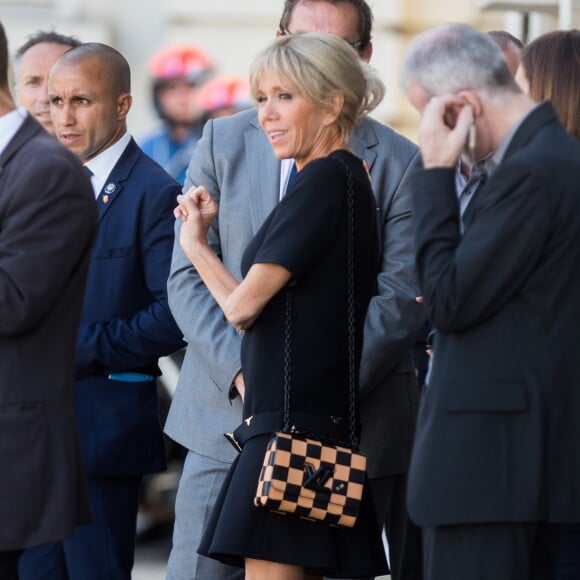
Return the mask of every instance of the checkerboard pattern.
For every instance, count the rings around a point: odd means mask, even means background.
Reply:
[[[321,521],[334,526],[351,527],[355,524],[362,495],[367,458],[345,447],[328,445],[316,440],[281,432],[275,434],[269,442],[260,474],[256,496],[254,502],[257,507],[262,507],[281,514],[291,514],[308,520]]]

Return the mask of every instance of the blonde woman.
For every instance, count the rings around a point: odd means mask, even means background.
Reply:
[[[245,566],[248,580],[298,580],[328,576],[338,577],[375,576],[388,571],[370,496],[366,488],[357,524],[352,529],[340,529],[262,510],[253,506],[259,472],[270,435],[282,428],[279,412],[283,405],[283,370],[286,286],[293,286],[292,412],[300,430],[346,439],[348,431],[347,282],[347,182],[351,174],[354,193],[354,229],[356,369],[360,360],[363,321],[375,284],[379,252],[374,200],[367,170],[346,144],[357,120],[379,103],[384,91],[381,83],[346,42],[331,35],[312,33],[279,38],[256,59],[251,70],[251,87],[258,106],[260,123],[278,158],[294,158],[298,176],[248,246],[242,261],[243,281],[233,278],[207,243],[207,230],[219,210],[202,183],[180,199],[175,215],[183,220],[179,243],[235,330],[245,333],[242,348],[242,368],[245,378],[244,419],[257,425],[266,415],[278,417],[245,443],[227,478],[198,552],[233,565]]]

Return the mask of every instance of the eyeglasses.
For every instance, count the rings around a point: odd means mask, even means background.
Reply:
[[[345,39],[342,39],[346,42],[353,48],[358,51],[362,49],[364,45],[363,41],[360,41],[350,42]],[[281,28],[279,33],[283,36],[293,36],[294,34],[289,31],[289,30],[285,28]]]

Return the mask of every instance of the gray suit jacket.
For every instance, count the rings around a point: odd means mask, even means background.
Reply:
[[[351,143],[355,153],[365,161],[371,172],[381,225],[383,253],[377,295],[371,302],[366,321],[361,369],[363,449],[369,456],[369,475],[375,476],[401,472],[407,468],[417,406],[417,390],[409,348],[424,320],[423,309],[414,300],[418,294],[412,245],[411,204],[408,178],[419,161],[417,146],[383,125],[367,117],[357,128]],[[229,401],[228,395],[233,379],[240,369],[240,337],[229,324],[181,249],[177,234],[168,284],[170,308],[189,345],[166,425],[167,434],[192,451],[229,463],[236,453],[221,434],[234,429],[241,422],[242,408],[239,398]],[[248,243],[279,200],[280,164],[258,123],[255,109],[233,116],[208,122],[190,164],[184,190],[193,184],[205,186],[219,205],[219,214],[210,231],[210,243],[230,271],[239,278],[241,257]]]

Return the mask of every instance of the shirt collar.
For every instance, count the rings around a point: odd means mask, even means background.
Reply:
[[[280,200],[284,197],[287,187],[291,172],[294,165],[294,159],[290,158],[285,158],[281,160],[280,186],[279,195]]]
[[[10,142],[22,125],[26,117],[26,110],[22,107],[13,110],[5,114],[0,116],[0,154],[4,151]]]
[[[107,181],[109,176],[131,140],[130,134],[126,131],[121,138],[112,145],[100,153],[89,161],[85,163],[85,166],[90,169],[92,173],[91,181],[96,196],[98,196]]]
[[[486,170],[488,174],[491,174],[499,165],[502,161],[516,133],[525,121],[540,104],[538,104],[531,109],[520,118],[509,130],[497,149],[493,154],[486,162]]]

